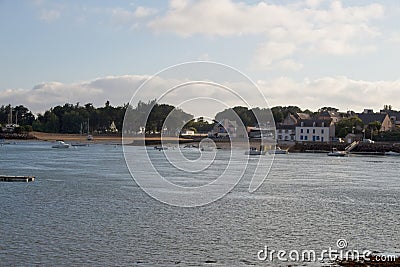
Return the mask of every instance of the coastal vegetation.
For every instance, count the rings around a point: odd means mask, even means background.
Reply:
[[[1,105],[0,111],[0,131],[4,131],[4,126],[11,123],[18,126],[14,128],[13,133],[24,133],[32,131],[51,133],[81,134],[85,133],[108,134],[117,134],[121,133],[125,116],[127,116],[127,129],[135,133],[139,132],[148,134],[161,132],[167,129],[184,129],[199,133],[206,133],[212,130],[216,123],[224,119],[228,119],[234,121],[240,119],[244,126],[257,126],[264,127],[257,122],[267,123],[272,115],[277,125],[283,122],[289,114],[304,113],[314,117],[324,111],[340,113],[344,119],[335,124],[336,137],[343,138],[350,133],[367,136],[379,141],[400,141],[400,129],[387,132],[381,132],[381,122],[373,121],[365,126],[360,118],[343,113],[334,107],[322,107],[318,111],[304,110],[297,106],[275,106],[270,109],[256,107],[251,109],[240,106],[229,108],[217,113],[213,121],[208,121],[203,118],[194,118],[193,115],[171,105],[158,103],[154,100],[146,102],[139,101],[135,107],[128,104],[112,106],[109,101],[105,102],[104,106],[96,107],[90,102],[83,105],[79,103],[73,104],[68,103],[53,107],[41,113],[35,115],[26,107],[22,105],[13,106],[9,105]],[[384,110],[392,110],[391,105],[385,105]]]

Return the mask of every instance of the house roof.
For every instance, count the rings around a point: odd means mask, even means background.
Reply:
[[[290,129],[294,130],[296,126],[297,125],[278,125],[277,124],[276,129],[282,129],[286,130],[286,129],[290,130]]]
[[[294,114],[297,119],[306,120],[311,119],[310,115],[306,113],[296,113]]]
[[[331,118],[334,117],[338,117],[341,115],[337,112],[333,111],[326,111],[328,110],[321,112],[319,115],[319,117],[327,117]]]
[[[325,120],[317,119],[309,119],[307,120],[301,120],[298,124],[297,126],[304,127],[329,127],[331,125],[332,121],[332,119]],[[304,124],[303,125],[303,126],[300,125]],[[325,124],[324,125],[324,126],[321,125]]]
[[[369,123],[377,121],[381,123],[385,120],[386,116],[388,116],[387,114],[375,113],[362,113],[357,116],[363,121],[364,125],[368,125]]]
[[[387,114],[391,117],[396,117],[396,120],[399,121],[400,119],[400,112],[398,111],[387,110],[386,112],[386,110],[382,110],[381,113],[384,114],[386,113]]]

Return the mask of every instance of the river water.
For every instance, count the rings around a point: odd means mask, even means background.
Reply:
[[[221,199],[205,206],[194,208],[183,208],[166,205],[150,197],[136,185],[126,166],[121,146],[96,144],[91,146],[66,149],[52,149],[49,142],[23,142],[0,147],[0,175],[36,175],[34,183],[0,183],[0,266],[244,266],[286,266],[290,265],[321,266],[329,262],[303,263],[258,260],[257,253],[266,247],[276,250],[322,250],[336,247],[337,239],[346,239],[349,248],[360,250],[368,249],[377,253],[400,253],[400,157],[362,157],[334,158],[321,154],[299,154],[277,155],[269,176],[255,193],[248,193],[249,181],[244,177],[232,191]],[[143,153],[145,148],[135,147],[138,153]],[[148,153],[162,153],[157,150]]]

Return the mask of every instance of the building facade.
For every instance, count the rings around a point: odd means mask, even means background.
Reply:
[[[278,143],[280,140],[281,142],[286,141],[296,141],[296,126],[294,125],[280,125],[276,127],[276,134]]]
[[[335,125],[332,120],[321,120],[317,119],[317,120],[310,119],[308,120],[304,120],[300,121],[296,128],[296,133],[295,137],[297,142],[330,142],[335,136]]]

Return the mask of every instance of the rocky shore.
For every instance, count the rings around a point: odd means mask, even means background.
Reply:
[[[348,146],[348,144],[342,143],[325,143],[310,142],[306,143],[297,143],[290,147],[289,152],[312,153],[316,153],[321,152],[319,153],[327,152],[332,150],[332,148],[337,148],[337,150],[342,151]],[[366,143],[360,143],[351,153],[360,153],[383,154],[390,151],[400,153],[400,143],[376,143],[372,144]]]
[[[28,133],[0,133],[0,139],[5,139],[22,140],[33,140],[37,138],[33,135]]]

